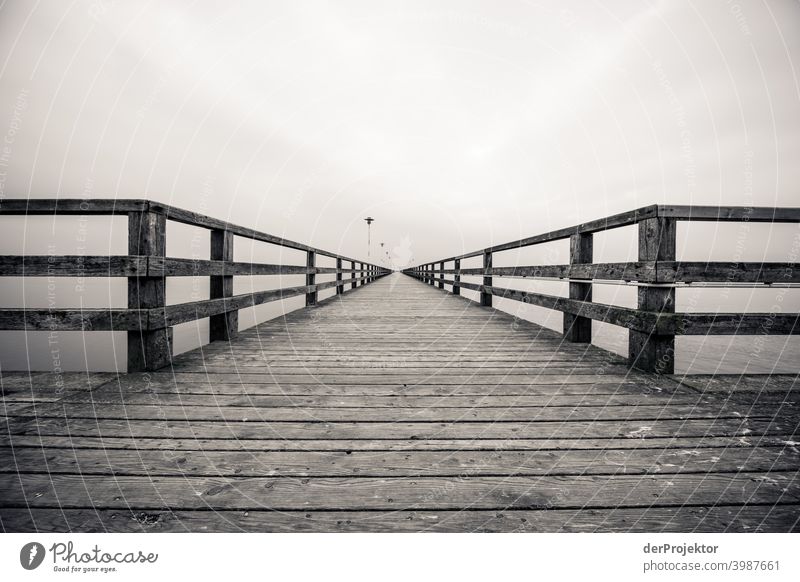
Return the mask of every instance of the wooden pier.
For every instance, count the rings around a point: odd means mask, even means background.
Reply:
[[[56,378],[52,373],[2,373],[3,429],[0,436],[0,524],[5,531],[353,531],[650,532],[795,531],[800,529],[799,381],[796,375],[685,377],[639,370],[629,361],[586,343],[584,318],[601,312],[577,310],[592,299],[585,289],[566,306],[574,317],[565,336],[492,308],[490,299],[477,303],[443,289],[465,287],[457,261],[454,280],[444,280],[445,265],[437,261],[436,283],[428,266],[386,276],[386,270],[338,257],[334,298],[318,300],[314,249],[306,248],[309,263],[302,267],[255,266],[250,269],[306,273],[308,284],[289,293],[306,296],[307,307],[239,332],[231,322],[236,310],[273,296],[232,296],[224,278],[246,273],[246,265],[232,263],[222,235],[221,251],[200,266],[219,281],[215,299],[191,306],[164,306],[158,289],[166,276],[180,276],[180,260],[163,258],[163,245],[130,246],[159,258],[109,257],[98,271],[128,277],[147,297],[132,292],[129,310],[55,315],[59,329],[121,327],[131,333],[130,374],[75,373]],[[216,341],[176,358],[164,352],[174,321],[215,316]],[[0,321],[6,329],[46,329],[46,319],[30,311],[3,310]],[[661,317],[642,307],[637,332],[648,322],[661,331],[675,330],[676,314]],[[172,211],[173,215],[241,236],[265,236]],[[490,256],[480,274],[490,279],[476,289],[490,297],[495,290]],[[43,276],[42,257],[27,258],[25,276]],[[3,274],[22,273],[22,258],[4,259]],[[669,339],[639,337],[654,354]],[[639,277],[657,277],[659,264],[642,264]],[[774,333],[798,333],[796,323],[782,321]]]

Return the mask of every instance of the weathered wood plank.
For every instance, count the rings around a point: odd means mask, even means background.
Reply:
[[[612,407],[597,405],[558,407],[545,406],[452,408],[448,407],[380,408],[336,408],[299,406],[279,407],[241,406],[237,407],[169,405],[106,404],[99,407],[94,403],[64,402],[49,406],[42,404],[32,408],[19,404],[17,410],[6,409],[6,415],[44,419],[59,418],[84,419],[221,421],[234,423],[241,422],[518,422],[553,422],[622,420],[633,421],[706,419],[720,421],[728,419],[797,419],[798,407],[781,403],[771,405],[763,404],[756,408],[735,403],[699,407],[695,405],[665,404]]]
[[[640,261],[632,262],[520,266],[508,267],[495,267],[490,270],[492,276],[516,278],[574,279],[647,282],[652,283],[703,282],[750,283],[800,283],[800,275],[791,262],[706,262],[668,261]],[[442,273],[462,276],[483,276],[484,270],[480,268],[457,269],[444,269]]]
[[[156,511],[81,509],[0,509],[0,527],[7,532],[69,531],[98,532],[264,532],[281,533],[304,532],[360,532],[383,533],[418,532],[511,532],[522,533],[551,532],[596,533],[603,532],[677,533],[762,532],[785,533],[798,531],[800,519],[800,504],[782,504],[774,506],[661,507],[577,510],[573,509],[521,510],[484,510],[360,512],[301,511],[285,512],[251,510],[246,512],[225,510],[205,511]]]
[[[52,475],[61,474],[168,477],[175,474],[197,477],[399,477],[438,476],[467,478],[481,476],[548,476],[682,474],[793,471],[800,467],[800,453],[795,447],[785,446],[781,448],[737,448],[733,449],[703,448],[658,451],[653,449],[552,451],[391,451],[378,453],[367,451],[292,452],[236,451],[204,451],[200,454],[167,454],[161,450],[129,450],[109,452],[95,449],[72,449],[68,455],[60,448],[0,450],[0,455],[12,459],[16,466],[33,467]],[[0,468],[0,473],[15,473],[14,467]]]
[[[132,277],[148,275],[148,261],[146,257],[140,256],[99,256],[77,255],[39,255],[15,256],[1,255],[0,260],[0,276],[70,277]]]
[[[514,438],[502,439],[480,438],[448,439],[315,439],[293,440],[275,438],[253,439],[218,438],[198,436],[194,438],[120,437],[87,437],[73,438],[69,436],[2,434],[0,438],[0,446],[13,446],[15,450],[44,447],[69,451],[80,449],[97,449],[110,451],[141,450],[157,450],[166,452],[181,451],[202,453],[216,451],[263,452],[278,451],[310,452],[314,451],[341,452],[368,451],[372,452],[393,451],[413,452],[418,451],[547,451],[559,453],[569,450],[594,450],[613,451],[636,449],[653,451],[676,450],[693,450],[699,448],[714,448],[718,449],[745,448],[753,450],[756,457],[762,448],[798,447],[798,443],[785,436],[749,436],[655,437],[643,439],[609,439],[575,438],[540,439]]]
[[[218,438],[259,439],[408,439],[413,440],[436,439],[472,439],[477,438],[500,439],[518,438],[555,439],[574,438],[641,439],[668,437],[694,438],[712,436],[744,436],[750,438],[761,436],[785,436],[790,440],[798,430],[797,419],[710,419],[626,421],[622,420],[593,421],[513,422],[350,422],[277,422],[247,421],[125,420],[105,419],[101,422],[90,419],[44,418],[22,424],[15,420],[7,426],[8,434],[38,434],[52,436],[70,435],[74,437],[115,436],[154,438],[191,438],[201,435]]]
[[[149,330],[149,321],[150,309],[102,309],[90,308],[88,309],[0,309],[0,330],[63,331],[127,331],[136,332],[137,338],[139,330]]]
[[[579,314],[565,313],[563,319],[563,335],[566,340],[575,343],[591,343],[592,335],[592,319]],[[581,233],[570,236],[570,265],[591,263],[593,259],[593,235],[589,233]],[[569,298],[590,304],[592,300],[592,283],[570,281],[569,286]]]
[[[148,210],[149,201],[134,199],[36,199],[14,199],[4,198],[0,204],[0,215],[39,215],[43,214],[72,215],[92,214],[107,215],[117,215]]]
[[[238,310],[233,309],[211,316],[209,322],[209,341],[229,341],[238,335]],[[227,261],[232,261],[234,253],[234,238],[232,232],[226,231],[212,230],[210,234],[210,256],[212,260]],[[212,276],[209,283],[209,293],[210,299],[225,299],[233,297],[233,277],[228,275]]]
[[[166,281],[164,277],[148,277],[128,277],[128,308],[138,310],[148,310],[146,321],[139,331],[129,331],[127,335],[127,370],[131,372],[150,371],[162,368],[170,363],[173,350],[173,330],[166,325],[158,327],[159,319],[153,317],[149,310],[163,308],[166,304]],[[166,252],[166,220],[165,215],[147,211],[128,213],[128,253],[134,255],[164,257]]]
[[[422,477],[396,478],[291,478],[269,477],[251,478],[161,477],[157,478],[117,476],[112,480],[104,476],[56,475],[0,475],[0,498],[5,507],[70,508],[93,507],[127,509],[131,506],[152,509],[205,509],[212,503],[215,508],[244,510],[255,509],[289,510],[296,509],[400,510],[415,509],[493,509],[598,508],[620,505],[631,507],[705,505],[800,503],[800,483],[796,474],[774,472],[768,480],[757,473],[684,475],[539,477],[534,479],[510,476],[499,477],[441,478]]]

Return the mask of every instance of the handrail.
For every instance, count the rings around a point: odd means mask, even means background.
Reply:
[[[126,215],[128,219],[128,254],[111,256],[68,255],[0,256],[0,276],[65,277],[126,277],[128,281],[128,307],[120,309],[0,309],[0,330],[39,330],[128,331],[128,372],[156,370],[170,363],[172,356],[172,325],[210,317],[210,341],[234,339],[238,332],[238,310],[268,302],[304,295],[307,307],[317,304],[319,291],[335,287],[337,296],[345,293],[348,283],[351,290],[374,281],[390,272],[386,268],[175,207],[147,200],[7,199],[0,202],[0,215]],[[166,257],[166,220],[208,229],[211,237],[211,256],[209,261]],[[306,252],[306,265],[282,265],[233,261],[234,235]],[[210,276],[210,299],[172,305],[166,305],[165,278],[175,276]],[[290,275],[305,275],[305,285],[233,295],[233,275]],[[316,267],[317,254],[336,259],[336,267]],[[317,274],[336,274],[335,281],[316,283]],[[350,262],[349,268],[343,268],[343,262]]]
[[[591,321],[597,320],[629,329],[629,365],[643,370],[668,374],[674,373],[674,335],[736,334],[800,335],[800,314],[764,313],[675,313],[675,289],[678,284],[717,282],[729,286],[746,283],[792,285],[800,283],[800,272],[796,267],[796,255],[787,262],[688,262],[676,260],[676,222],[681,221],[728,221],[800,224],[800,208],[681,206],[653,205],[534,236],[423,264],[403,270],[406,274],[443,289],[448,285],[457,296],[463,288],[479,292],[481,306],[492,306],[493,295],[564,312],[564,337],[570,342],[591,343]],[[493,253],[565,239],[570,239],[570,264],[492,267]],[[593,263],[593,233],[632,225],[638,225],[638,262]],[[637,309],[592,302],[592,282],[623,281],[638,287]],[[516,277],[538,279],[564,279],[569,281],[569,298],[493,286],[493,277]],[[461,269],[461,259],[483,256],[483,267]],[[483,276],[482,285],[462,282],[461,276]],[[454,267],[445,269],[445,264],[451,262]],[[453,279],[445,279],[445,274],[453,274]]]

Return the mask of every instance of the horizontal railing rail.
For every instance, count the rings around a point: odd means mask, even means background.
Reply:
[[[793,223],[800,225],[800,208],[768,208],[653,205],[617,215],[412,267],[402,272],[442,289],[449,285],[456,296],[466,289],[479,292],[481,305],[490,307],[495,296],[564,312],[563,333],[569,342],[591,343],[592,319],[629,329],[628,359],[630,366],[658,373],[674,374],[675,335],[795,335],[800,333],[800,313],[675,313],[675,289],[681,286],[712,284],[725,287],[753,284],[783,286],[794,286],[800,283],[800,273],[796,267],[796,255],[786,262],[704,262],[676,260],[676,225],[678,221]],[[593,234],[599,232],[638,224],[638,262],[593,263]],[[566,239],[570,241],[570,264],[494,267],[492,254]],[[637,309],[592,302],[592,284],[609,282],[635,285],[637,289]],[[569,281],[569,297],[497,287],[493,281],[494,277],[565,280]],[[483,267],[461,269],[461,260],[483,257]],[[461,280],[462,276],[483,277],[482,284],[467,283]]]
[[[210,318],[209,341],[231,340],[238,334],[238,310],[297,296],[305,296],[306,306],[316,305],[321,290],[336,289],[336,296],[374,281],[391,271],[383,267],[171,206],[145,200],[7,200],[0,202],[0,215],[103,215],[108,216],[123,215],[128,217],[128,254],[111,256],[79,255],[0,255],[0,276],[32,277],[125,277],[128,281],[128,308],[60,309],[0,309],[0,330],[97,331],[128,331],[128,372],[155,370],[171,363],[173,326],[203,318]],[[210,230],[210,260],[201,260],[166,257],[166,224],[168,220]],[[306,265],[286,265],[233,261],[233,248],[235,236],[306,252]],[[166,277],[210,276],[210,299],[170,305],[166,305]],[[305,285],[233,295],[233,277],[250,275],[305,275]],[[317,256],[336,259],[336,267],[317,267]],[[336,280],[316,283],[316,275],[334,275]]]

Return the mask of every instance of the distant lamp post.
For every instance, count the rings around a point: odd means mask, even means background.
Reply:
[[[376,220],[372,217],[368,217],[364,219],[366,221],[368,229],[368,259],[370,255],[371,237],[371,224]]]

